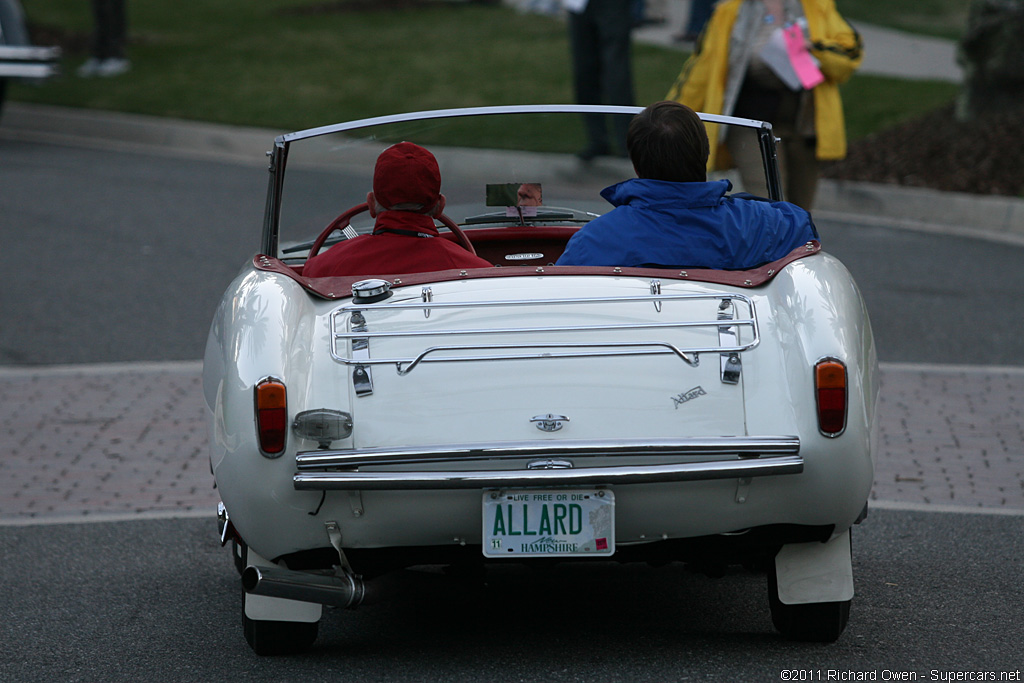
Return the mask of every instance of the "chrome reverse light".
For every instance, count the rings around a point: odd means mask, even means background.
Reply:
[[[332,442],[348,437],[352,433],[353,423],[350,413],[324,408],[302,411],[296,415],[292,425],[292,431],[299,438],[318,442],[319,449],[328,449]]]

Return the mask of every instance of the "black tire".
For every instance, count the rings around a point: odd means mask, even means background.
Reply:
[[[243,613],[245,639],[256,654],[262,656],[275,656],[299,654],[308,650],[317,639],[319,622],[289,622],[252,620]]]
[[[8,83],[8,79],[4,78],[0,78],[0,113],[1,115],[5,99]]]
[[[813,603],[789,605],[782,603],[778,596],[777,577],[774,562],[771,562],[768,573],[768,594],[773,626],[788,640],[811,642],[835,642],[846,628],[850,613],[851,601]]]

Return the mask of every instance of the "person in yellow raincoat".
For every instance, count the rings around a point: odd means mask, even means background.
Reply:
[[[846,156],[846,132],[838,84],[847,81],[862,61],[862,42],[858,33],[841,17],[832,0],[723,0],[718,3],[693,55],[688,59],[666,99],[675,100],[701,112],[737,116],[771,122],[776,136],[780,138],[779,157],[785,199],[810,211],[817,190],[818,161],[840,159]],[[709,171],[738,167],[745,191],[766,197],[767,189],[760,154],[752,138],[743,140],[739,132],[727,134],[714,124],[707,124],[711,148]],[[816,60],[824,80],[810,90],[792,89],[767,57],[766,48],[778,30],[794,25],[801,27],[806,48]]]

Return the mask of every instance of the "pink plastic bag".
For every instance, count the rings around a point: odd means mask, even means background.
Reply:
[[[804,35],[799,25],[794,24],[783,29],[786,46],[790,61],[803,88],[810,90],[825,80],[815,60],[806,47]]]

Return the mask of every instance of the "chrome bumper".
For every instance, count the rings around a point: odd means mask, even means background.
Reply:
[[[418,448],[340,450],[299,453],[296,458],[298,473],[293,476],[296,490],[383,490],[499,488],[541,486],[551,487],[641,484],[798,474],[803,470],[799,438],[786,436],[764,437],[729,437],[673,440],[627,441],[622,440],[521,442],[510,444],[443,445]],[[648,464],[576,467],[576,460],[594,460],[632,456],[673,460],[662,464]],[[530,462],[524,469],[449,469],[445,464],[526,459]],[[385,471],[359,471],[360,466],[411,465],[439,465],[436,469],[389,469]]]

